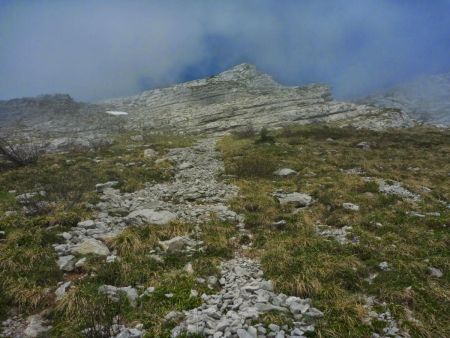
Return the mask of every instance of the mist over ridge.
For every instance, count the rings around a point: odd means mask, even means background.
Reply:
[[[301,85],[320,82],[331,84],[334,97],[347,99],[366,95],[413,79],[418,76],[446,72],[450,69],[448,36],[450,36],[450,2],[446,0],[429,2],[413,1],[406,2],[380,1],[254,1],[250,0],[207,3],[190,1],[142,1],[126,2],[48,1],[44,2],[2,1],[0,7],[0,99],[60,92],[70,93],[77,100],[93,101],[106,98],[136,94],[144,90],[204,77],[223,71],[242,62],[252,63],[284,85]]]

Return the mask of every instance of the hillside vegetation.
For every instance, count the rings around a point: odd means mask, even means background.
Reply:
[[[376,319],[369,321],[369,311],[390,312],[413,337],[446,337],[450,335],[449,317],[450,313],[450,238],[449,234],[450,212],[448,202],[450,198],[450,134],[439,130],[422,128],[374,132],[316,126],[287,128],[264,135],[235,135],[224,138],[219,145],[224,155],[227,173],[235,177],[234,183],[240,187],[240,196],[232,202],[234,209],[245,215],[247,225],[253,233],[255,246],[248,254],[261,258],[265,274],[275,282],[276,290],[289,294],[312,298],[316,307],[325,311],[325,319],[319,325],[317,335],[323,337],[369,337],[373,331],[380,333],[385,325]],[[308,207],[295,210],[289,205],[281,206],[272,195],[276,191],[305,193],[313,197],[314,202]],[[381,193],[378,184],[367,177],[399,182],[413,193],[421,196],[420,201]],[[299,173],[288,177],[275,177],[272,172],[279,168],[291,168]],[[445,272],[438,278],[430,274],[431,266]],[[342,203],[352,203],[360,207],[355,211],[344,208]],[[369,295],[374,301],[373,309],[367,307]],[[333,230],[345,228],[343,242],[341,233]],[[387,269],[379,268],[382,261],[387,263]],[[281,220],[287,221],[281,228],[277,223]]]
[[[116,180],[121,194],[138,191],[148,186],[171,181],[180,168],[163,157],[173,148],[192,147],[195,138],[176,135],[122,135],[110,145],[87,151],[82,150],[44,156],[34,165],[16,167],[3,162],[0,173],[0,320],[39,313],[51,324],[50,337],[109,337],[113,325],[134,327],[146,332],[146,337],[170,337],[172,329],[182,322],[179,312],[202,306],[203,296],[219,293],[220,264],[238,255],[260,261],[265,278],[273,281],[275,292],[311,299],[313,306],[324,313],[315,323],[315,329],[304,334],[309,337],[371,337],[373,333],[389,336],[385,328],[415,337],[450,337],[450,203],[450,132],[436,129],[416,128],[376,132],[321,126],[305,126],[255,132],[249,130],[224,136],[217,144],[225,165],[225,174],[219,179],[239,187],[239,193],[230,202],[231,210],[245,217],[245,230],[239,233],[235,223],[212,214],[208,221],[197,224],[177,219],[165,225],[145,224],[129,226],[118,235],[103,241],[117,259],[109,261],[95,255],[86,255],[86,261],[70,271],[61,271],[57,263],[58,255],[53,246],[66,243],[62,234],[67,234],[81,221],[92,219],[98,211],[95,206],[107,197],[94,187],[99,183]],[[161,243],[177,236],[191,236],[201,247],[188,253],[161,253]],[[258,323],[290,326],[295,319],[283,312],[271,311],[260,316]],[[124,292],[116,300],[98,291],[104,285],[132,287],[140,296],[131,300]],[[281,197],[296,192],[312,197],[302,208],[292,203],[280,203]],[[188,201],[194,209],[207,203],[196,197]],[[55,292],[63,281],[71,286],[59,297]],[[291,169],[296,172],[286,176],[275,175],[275,171],[282,168]],[[144,150],[149,147],[157,151],[158,157],[146,157]]]

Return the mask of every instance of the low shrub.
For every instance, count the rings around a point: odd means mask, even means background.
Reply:
[[[269,143],[271,144],[275,143],[275,139],[273,135],[271,135],[268,129],[264,127],[264,128],[261,129],[255,142],[257,144],[265,143]]]

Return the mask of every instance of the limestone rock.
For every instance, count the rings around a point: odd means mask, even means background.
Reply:
[[[144,333],[140,330],[136,328],[131,328],[121,327],[118,334],[112,337],[113,338],[139,338],[143,337]]]
[[[367,142],[364,141],[359,143],[355,146],[362,149],[370,149],[370,144]]]
[[[289,193],[283,194],[285,193],[275,194],[278,199],[278,200],[281,205],[292,205],[295,207],[304,207],[309,206],[312,202],[313,200],[311,196],[306,194],[297,192],[292,192],[294,193]]]
[[[300,87],[282,86],[269,76],[257,70],[254,65],[242,64],[209,78],[196,80],[167,87],[146,91],[134,96],[109,99],[94,104],[90,103],[76,102],[67,94],[59,94],[0,101],[0,126],[13,126],[15,120],[20,119],[24,124],[23,133],[32,134],[48,143],[47,150],[56,151],[74,147],[91,147],[96,144],[109,143],[111,133],[121,129],[134,131],[145,128],[156,131],[165,130],[184,133],[221,134],[228,131],[241,129],[252,125],[256,131],[264,127],[272,128],[285,126],[293,124],[332,123],[343,127],[348,126],[378,130],[413,126],[415,122],[403,111],[393,108],[380,108],[369,105],[334,101],[329,86],[321,84],[312,84]],[[156,157],[155,150],[151,149],[144,153],[146,157],[152,158]],[[126,114],[126,118],[112,115]],[[60,137],[70,132],[71,137]],[[138,134],[134,139],[141,140]]]
[[[434,267],[428,267],[428,271],[430,275],[437,278],[441,278],[443,276],[443,272],[441,270]]]
[[[198,334],[209,337],[243,337],[247,338],[264,337],[273,337],[281,332],[284,338],[284,331],[299,329],[304,332],[315,330],[311,324],[315,318],[323,316],[323,313],[311,306],[311,300],[297,297],[289,297],[283,294],[277,294],[273,292],[273,287],[271,282],[262,278],[263,274],[258,263],[249,259],[236,258],[225,262],[221,266],[221,285],[223,289],[216,294],[210,295],[202,294],[203,304],[197,308],[189,310],[184,312],[186,316],[185,320],[172,330],[172,337],[177,337],[185,333]],[[282,329],[274,324],[267,325],[271,333],[266,335],[267,331],[262,324],[257,322],[259,316],[270,311],[279,311],[301,317],[303,321],[294,323],[295,327],[284,325]],[[249,321],[255,325],[248,325]]]
[[[75,263],[75,267],[83,267],[87,261],[86,257],[84,257],[80,259]]]
[[[72,255],[69,255],[65,256],[60,256],[58,259],[57,264],[61,270],[69,272],[73,270],[75,267],[75,257]]]
[[[192,240],[187,237],[179,236],[178,236],[168,240],[159,242],[160,246],[162,247],[164,251],[171,254],[174,253],[180,252],[186,249],[188,245],[192,243]]]
[[[95,226],[95,222],[92,220],[84,220],[86,221],[79,222],[77,225],[78,227],[87,228],[94,228]]]
[[[254,65],[241,64],[210,78],[192,81],[165,88],[147,91],[135,96],[107,100],[101,103],[107,109],[124,110],[130,113],[130,124],[143,124],[156,128],[166,128],[179,131],[192,132],[216,133],[234,129],[241,129],[251,124],[257,129],[282,126],[294,123],[340,122],[344,125],[381,129],[391,126],[409,126],[413,124],[408,116],[395,110],[383,109],[351,103],[333,101],[329,87],[325,85],[314,84],[301,87],[285,87],[274,81],[269,75],[259,72]]]
[[[358,205],[351,203],[343,203],[342,205],[344,209],[350,210],[353,211],[359,211],[360,207]]]
[[[99,287],[98,292],[101,294],[105,294],[110,299],[115,302],[118,302],[120,298],[120,293],[121,293],[125,294],[131,306],[135,307],[138,296],[136,289],[130,286],[124,287],[117,287],[110,285],[104,285]]]
[[[388,262],[384,261],[384,262],[379,263],[378,267],[382,270],[385,271],[389,271],[390,269]]]
[[[190,275],[193,275],[194,274],[194,270],[192,264],[193,263],[188,262],[190,263],[188,263],[184,266],[183,271],[184,271]]]
[[[389,181],[381,180],[382,179],[378,180],[379,187],[379,191],[383,193],[391,195],[396,195],[405,198],[417,201],[421,199],[419,195],[412,192],[403,187],[400,182],[392,181],[387,182]]]
[[[171,311],[165,315],[164,320],[166,322],[176,322],[182,320],[184,317],[183,313],[178,311]]]
[[[103,256],[108,256],[110,253],[108,247],[101,242],[97,240],[92,238],[88,238],[79,244],[75,245],[72,249],[72,252],[77,254],[84,255],[91,254]]]
[[[319,225],[317,226],[316,227],[316,233],[321,236],[324,237],[328,238],[332,238],[341,244],[347,244],[350,242],[348,238],[350,234],[350,230],[352,230],[352,226],[345,226],[341,228],[336,228],[326,225]],[[356,243],[359,241],[357,237],[355,238],[354,236],[354,241],[352,242]]]
[[[296,171],[289,168],[281,168],[283,169],[279,169],[274,172],[274,175],[284,177],[296,175],[297,173]]]
[[[130,213],[127,218],[130,223],[135,224],[152,224],[163,225],[167,224],[176,219],[177,216],[173,213],[169,211],[164,210],[160,211],[156,211],[152,209],[139,209],[141,210],[136,210]]]
[[[26,336],[31,338],[40,337],[44,338],[45,337],[49,337],[47,333],[51,328],[51,326],[46,326],[44,320],[41,315],[33,315],[28,318],[28,325],[25,330],[24,333]]]
[[[71,283],[71,281],[67,281],[67,282],[61,284],[55,291],[56,300],[59,300],[63,298],[66,293],[67,289],[70,287]]]
[[[96,186],[95,187],[97,192],[102,192],[107,188],[111,188],[119,184],[119,182],[117,181],[108,181],[108,182],[96,184]]]

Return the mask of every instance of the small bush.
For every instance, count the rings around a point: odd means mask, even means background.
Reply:
[[[0,136],[0,155],[2,155],[8,160],[18,166],[23,166],[33,164],[35,164],[44,151],[44,147],[41,143],[27,142],[14,142]]]
[[[251,138],[255,137],[256,133],[256,131],[252,124],[250,124],[233,131],[232,135],[239,139]]]
[[[260,131],[257,140],[254,142],[258,144],[263,143],[268,143],[272,144],[275,143],[275,138],[269,133],[268,129],[264,127]]]

